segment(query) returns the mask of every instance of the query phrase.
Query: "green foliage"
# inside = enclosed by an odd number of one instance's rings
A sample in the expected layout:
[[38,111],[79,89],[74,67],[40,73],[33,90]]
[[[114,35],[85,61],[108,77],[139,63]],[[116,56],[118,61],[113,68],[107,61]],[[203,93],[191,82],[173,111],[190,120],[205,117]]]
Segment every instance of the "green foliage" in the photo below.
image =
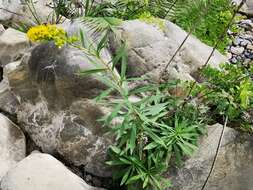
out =
[[[188,31],[194,26],[197,21],[198,25],[192,33],[202,41],[211,46],[213,46],[217,41],[221,41],[217,48],[222,52],[224,52],[230,41],[229,37],[226,34],[223,40],[219,40],[219,36],[221,36],[224,31],[224,29],[231,19],[233,14],[234,8],[231,4],[231,0],[214,0],[210,1],[204,0],[189,0],[185,1],[180,1],[176,6],[171,14],[170,12],[169,18],[184,29]],[[233,26],[233,30],[237,30],[235,26]]]
[[[158,190],[163,190],[170,184],[166,179],[162,177],[163,172],[167,171],[172,160],[176,160],[177,163],[181,163],[183,157],[191,155],[197,148],[197,141],[199,137],[203,132],[204,123],[202,123],[202,118],[195,105],[191,102],[182,107],[179,106],[183,101],[183,97],[178,97],[168,92],[175,89],[182,84],[177,81],[161,85],[153,84],[149,84],[133,90],[128,90],[128,81],[123,81],[123,88],[117,88],[123,99],[109,102],[110,106],[112,106],[114,111],[102,120],[106,126],[111,126],[114,118],[119,118],[123,121],[111,129],[111,133],[116,137],[116,142],[115,146],[111,147],[111,160],[107,163],[113,166],[117,166],[118,170],[125,172],[115,174],[122,179],[121,184],[126,184],[130,190],[134,183],[135,189],[147,189],[151,187]],[[148,92],[149,96],[145,96],[136,102],[130,102],[130,96],[143,94]],[[192,111],[186,113],[186,110]],[[114,84],[109,87],[113,88]]]
[[252,113],[253,103],[253,83],[252,79],[253,73],[253,66],[247,67],[239,64],[237,65],[224,64],[220,70],[215,69],[208,67],[202,71],[202,73],[206,80],[202,85],[202,93],[206,94],[205,97],[205,102],[211,109],[213,113],[212,114],[217,117],[223,116],[227,116],[230,121],[239,126],[248,128],[248,126],[252,125],[253,117]]
[[[81,46],[73,45],[84,51],[87,55],[92,56],[91,61],[94,63],[95,69],[80,72],[80,75],[84,76],[88,74],[92,74],[109,87],[108,89],[95,99],[100,103],[108,107],[112,108],[112,112],[100,120],[106,126],[112,126],[109,131],[115,138],[115,145],[111,146],[109,151],[110,159],[107,163],[117,169],[115,176],[121,180],[121,185],[125,185],[129,190],[134,189],[149,189],[164,190],[171,185],[169,181],[163,177],[163,173],[167,171],[170,165],[176,161],[179,165],[185,156],[190,156],[197,147],[197,141],[199,137],[203,132],[204,124],[202,114],[197,106],[192,102],[188,102],[184,106],[180,106],[184,101],[184,96],[177,96],[177,90],[182,89],[185,84],[178,81],[173,81],[161,84],[152,84],[142,85],[133,89],[129,89],[129,85],[132,81],[143,80],[143,78],[126,78],[127,56],[126,48],[124,42],[118,50],[115,57],[108,63],[104,62],[100,55],[101,48],[97,47],[92,42]],[[112,93],[118,94],[118,98],[113,99],[109,101],[107,98]],[[103,39],[97,44],[104,44],[100,47],[105,47],[108,41]],[[116,74],[116,66],[121,68],[120,76]],[[132,96],[139,97],[138,101],[131,101]],[[119,123],[115,124],[115,119],[120,119]],[[86,37],[82,31],[81,39]]]
[[[118,18],[123,20],[140,19],[148,23],[153,23],[158,25],[161,29],[164,28],[164,23],[159,18],[171,20],[183,28],[188,31],[197,23],[199,23],[193,32],[193,34],[206,44],[213,46],[218,40],[220,42],[217,48],[223,53],[229,42],[231,41],[226,34],[223,40],[218,39],[224,31],[224,29],[231,19],[234,9],[230,0],[176,0],[123,0],[108,0],[95,5],[94,0],[82,0],[78,7],[70,1],[66,0],[59,0],[54,4],[56,15],[63,15],[68,18],[80,17],[82,15],[90,19],[96,17],[111,17]],[[230,29],[235,32],[239,29],[233,24]]]

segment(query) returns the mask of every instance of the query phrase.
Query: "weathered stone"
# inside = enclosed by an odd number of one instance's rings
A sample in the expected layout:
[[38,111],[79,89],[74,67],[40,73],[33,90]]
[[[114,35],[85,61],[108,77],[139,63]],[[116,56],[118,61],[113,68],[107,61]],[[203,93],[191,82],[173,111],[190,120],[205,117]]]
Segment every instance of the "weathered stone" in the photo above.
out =
[[[247,15],[252,16],[253,16],[253,1],[251,0],[246,0],[246,2],[241,9],[240,12]],[[232,2],[234,2],[238,5],[243,1],[241,0],[232,0]]]
[[[147,24],[138,20],[133,20],[131,21],[125,21],[119,28],[121,37],[126,40],[128,47],[128,76],[140,76],[144,74],[149,73],[153,78],[158,77],[161,71],[169,61],[173,54],[183,41],[187,35],[187,33],[173,23],[166,21],[164,31],[161,30],[153,25]],[[185,80],[191,80],[194,78],[190,75],[195,72],[204,64],[211,52],[212,48],[202,43],[196,38],[194,36],[190,36],[172,63],[168,68],[167,71],[170,78],[177,78]],[[209,62],[211,66],[217,67],[221,63],[226,61],[226,57],[216,51]],[[113,50],[117,49],[118,45],[115,41],[111,40],[111,45]]]
[[99,176],[107,177],[111,176],[111,171],[105,164],[108,147],[112,144],[112,137],[108,137],[105,135],[106,129],[101,128],[101,124],[97,120],[107,113],[89,100],[82,100],[74,103],[70,108],[70,112],[76,115],[65,116],[62,122],[61,128],[57,138],[58,142],[58,146],[57,149],[60,154],[64,156],[64,158],[78,166],[84,165],[87,172],[95,174]]
[[1,182],[1,178],[5,175],[7,171],[13,167],[20,161],[24,158],[25,158],[26,152],[26,142],[25,137],[22,131],[12,122],[6,117],[0,113],[0,180]]
[[1,182],[0,189],[3,190],[35,190],[33,189],[40,190],[67,190],[71,189],[76,190],[103,190],[100,188],[92,187],[86,183],[79,177],[70,171],[60,162],[53,157],[47,154],[37,153],[33,153],[27,157],[17,164],[17,166],[9,171],[4,177]]
[[240,20],[239,26],[246,29],[246,30],[250,30],[253,29],[253,23],[251,19],[246,19],[241,21]]
[[0,83],[0,109],[1,111],[9,114],[9,115],[13,115],[15,114],[19,104],[18,100],[11,91],[9,85],[8,79],[5,76],[2,81]]
[[21,60],[17,60],[19,61],[15,61],[7,64],[4,68],[4,73],[6,74],[11,72],[15,70],[16,68],[17,70],[17,67],[21,64]]
[[242,11],[246,14],[252,16],[253,16],[253,1],[251,0],[247,0],[246,3],[247,4],[243,7]]
[[[250,179],[253,174],[253,151],[252,147],[253,143],[253,137],[247,134],[243,135],[240,133],[230,128],[226,128],[222,142],[222,145],[212,174],[205,189],[208,190],[215,190],[219,189],[226,190],[251,190],[253,186],[253,181]],[[174,186],[171,190],[196,190],[201,188],[205,181],[210,170],[216,151],[218,144],[219,139],[222,129],[222,125],[216,124],[217,125],[210,126],[208,130],[208,136],[203,138],[199,145],[200,147],[198,151],[194,156],[187,160],[182,168],[177,169],[169,175],[173,182]]]
[[[59,49],[52,43],[37,45],[31,52],[31,55],[26,55],[27,58],[23,58],[21,64],[13,71],[8,74],[9,83],[13,93],[19,98],[20,104],[17,111],[18,120],[22,127],[30,136],[37,146],[39,146],[44,152],[54,154],[60,154],[69,162],[79,166],[85,165],[86,170],[96,175],[107,176],[111,173],[105,166],[106,152],[111,141],[111,137],[109,138],[104,136],[101,124],[96,121],[100,118],[103,117],[105,113],[102,108],[96,105],[91,105],[87,98],[93,98],[102,92],[106,87],[103,83],[92,76],[82,77],[77,74],[82,70],[91,69],[95,67],[83,52],[74,48],[66,47]],[[101,64],[101,68],[105,67]]]
[[247,46],[247,50],[248,49],[252,51],[253,51],[253,44],[248,44]]
[[233,43],[235,46],[239,46],[244,40],[245,39],[239,37],[237,38],[233,41]]
[[232,51],[230,52],[236,55],[239,55],[243,53],[244,51],[244,47],[238,47],[240,46],[236,47],[233,47],[235,46],[231,47],[230,51]]
[[11,12],[18,12],[20,1],[21,0],[10,0],[8,1],[4,0],[0,0],[0,8],[1,6],[0,13],[0,21],[4,21],[9,20],[13,17],[13,13]]
[[9,63],[18,59],[25,51],[29,46],[29,42],[26,36],[26,34],[16,30],[9,28],[0,36],[0,66],[3,66]]
[[0,24],[0,36],[5,30],[4,28],[3,25]]
[[0,22],[4,22],[9,24],[11,25],[24,24],[30,26],[30,25],[46,23],[52,20],[53,18],[53,10],[50,6],[50,3],[52,3],[52,0],[42,0],[36,1],[38,0],[26,1],[28,2],[32,2],[34,3],[30,3],[30,7],[34,6],[35,11],[31,12],[31,11],[24,0],[0,0],[0,7],[3,9],[0,9]]
[[243,41],[242,41],[240,45],[242,46],[246,46],[251,43],[249,40],[245,40]]

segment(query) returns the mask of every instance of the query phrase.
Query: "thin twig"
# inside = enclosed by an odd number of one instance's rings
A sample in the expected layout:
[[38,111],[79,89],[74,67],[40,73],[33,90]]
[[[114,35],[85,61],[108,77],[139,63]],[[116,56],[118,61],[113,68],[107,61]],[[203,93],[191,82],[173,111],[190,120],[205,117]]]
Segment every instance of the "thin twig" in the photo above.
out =
[[2,7],[0,7],[0,10],[2,10],[9,13],[17,15],[23,17],[28,17],[24,15],[19,13],[14,12]]
[[171,58],[168,62],[165,67],[160,74],[159,78],[159,82],[163,81],[162,80],[163,75],[165,74],[169,66],[172,62],[185,43],[190,36],[199,24],[199,22],[201,22],[203,18],[207,15],[209,7],[211,4],[210,0],[207,2],[207,6],[206,8],[204,3],[203,8],[205,8],[205,10],[204,15],[200,14],[194,23],[187,35],[184,39],[183,41],[177,49]]
[[222,142],[222,141],[224,134],[225,129],[227,125],[228,119],[228,117],[226,116],[224,125],[223,126],[220,137],[219,138],[218,146],[217,147],[213,162],[212,163],[211,168],[205,181],[201,189],[202,190],[204,190],[212,173],[214,169],[216,161],[217,161],[218,156],[219,152]]
[[[246,0],[242,0],[240,4],[234,12],[232,17],[231,18],[229,22],[224,29],[222,33],[219,37],[215,44],[215,45],[212,50],[208,58],[205,63],[200,70],[205,68],[208,64],[210,60],[213,55],[214,52],[222,40],[224,39],[225,35],[233,22],[234,19],[236,15],[244,4],[245,4]],[[184,106],[188,101],[192,91],[196,85],[197,83],[197,81],[194,81],[191,87],[190,88],[190,89],[186,98],[185,99],[185,100],[182,105],[184,108]]]
[[225,35],[226,35],[228,30],[232,24],[234,19],[236,15],[242,7],[246,2],[246,0],[242,0],[240,4],[237,8],[236,11],[234,11],[233,15],[230,20],[228,24],[226,26],[216,42],[213,48],[211,53],[206,61],[204,65],[204,67],[206,67],[214,53],[214,52],[220,43],[220,42],[224,40]]

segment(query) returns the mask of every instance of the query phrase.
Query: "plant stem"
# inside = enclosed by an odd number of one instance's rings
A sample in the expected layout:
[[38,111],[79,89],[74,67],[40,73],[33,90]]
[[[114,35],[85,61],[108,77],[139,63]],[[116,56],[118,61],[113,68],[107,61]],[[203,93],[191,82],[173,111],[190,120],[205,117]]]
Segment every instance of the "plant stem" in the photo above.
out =
[[225,129],[227,125],[228,120],[228,116],[226,116],[224,124],[222,128],[221,135],[220,135],[218,144],[214,158],[213,162],[212,163],[211,168],[205,181],[201,189],[202,190],[204,190],[212,173],[214,169],[215,164],[217,160],[218,156],[222,141],[224,134]]

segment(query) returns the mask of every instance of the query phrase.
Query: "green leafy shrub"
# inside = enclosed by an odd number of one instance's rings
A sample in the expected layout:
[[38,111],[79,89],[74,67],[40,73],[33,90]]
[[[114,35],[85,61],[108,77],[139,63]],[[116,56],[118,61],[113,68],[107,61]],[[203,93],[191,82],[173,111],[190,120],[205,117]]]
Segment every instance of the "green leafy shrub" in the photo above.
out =
[[[100,57],[100,53],[101,48],[94,47],[87,44],[79,48],[91,54],[95,57],[96,62],[105,66],[102,70],[100,66],[96,69],[81,72],[80,75],[94,74],[97,78],[108,86],[108,90],[104,91],[97,99],[99,103],[112,108],[112,112],[100,120],[106,126],[113,126],[109,131],[116,140],[114,146],[110,146],[110,159],[107,163],[117,169],[115,176],[121,179],[121,185],[125,185],[130,189],[151,189],[164,190],[171,184],[162,174],[167,171],[170,165],[176,160],[176,163],[180,164],[183,158],[192,154],[197,147],[197,141],[203,131],[205,125],[203,116],[198,107],[192,102],[187,102],[184,106],[180,106],[184,101],[184,97],[176,92],[184,88],[186,84],[179,81],[173,81],[161,84],[152,84],[142,85],[133,89],[129,89],[129,84],[133,81],[143,80],[143,78],[126,79],[127,55],[124,43],[118,50],[114,58],[110,62],[113,64],[105,63]],[[119,76],[115,73],[116,64],[119,64],[121,72]],[[107,98],[113,92],[119,96],[109,100]],[[138,101],[131,101],[132,96],[137,97]],[[119,119],[121,122],[114,124],[115,119]],[[107,43],[104,39],[100,42]]]
[[248,67],[248,68],[240,64],[236,65],[224,64],[220,70],[215,69],[208,67],[203,70],[202,73],[206,81],[202,85],[201,93],[205,93],[205,103],[211,108],[212,114],[217,121],[216,117],[227,116],[232,125],[237,126],[235,127],[241,126],[241,129],[247,130],[252,133],[253,116],[252,112],[253,106],[253,83],[252,79],[253,75],[253,66]]
[[[177,4],[172,13],[170,13],[169,18],[174,22],[180,26],[187,31],[189,31],[197,21],[198,25],[192,33],[202,41],[208,45],[213,46],[217,41],[221,41],[217,48],[222,52],[224,52],[230,41],[229,37],[226,34],[222,42],[219,38],[224,31],[224,29],[231,19],[233,14],[234,8],[232,5],[230,0],[214,0],[210,1],[204,0],[189,0],[185,1],[181,1]],[[233,26],[233,30],[235,30],[236,26]],[[198,18],[201,17],[201,19]]]
[[[113,166],[117,166],[118,171],[123,171],[115,174],[121,178],[121,184],[127,185],[129,189],[147,189],[151,187],[158,190],[166,189],[170,184],[166,179],[162,177],[163,172],[167,171],[173,159],[178,163],[181,163],[183,157],[191,155],[197,148],[197,140],[202,133],[205,125],[202,121],[202,118],[195,105],[191,103],[187,103],[184,107],[180,107],[183,101],[183,97],[178,97],[168,92],[180,85],[179,81],[160,85],[155,84],[153,85],[146,85],[124,94],[129,91],[124,88],[124,91],[119,93],[125,95],[124,100],[109,103],[113,106],[113,112],[103,120],[105,124],[111,126],[111,121],[115,118],[121,118],[123,122],[112,128],[112,134],[117,137],[115,146],[111,147],[111,160],[107,163]],[[151,95],[145,97],[134,103],[129,100],[130,96],[145,92]],[[127,87],[127,83],[123,86]]]

